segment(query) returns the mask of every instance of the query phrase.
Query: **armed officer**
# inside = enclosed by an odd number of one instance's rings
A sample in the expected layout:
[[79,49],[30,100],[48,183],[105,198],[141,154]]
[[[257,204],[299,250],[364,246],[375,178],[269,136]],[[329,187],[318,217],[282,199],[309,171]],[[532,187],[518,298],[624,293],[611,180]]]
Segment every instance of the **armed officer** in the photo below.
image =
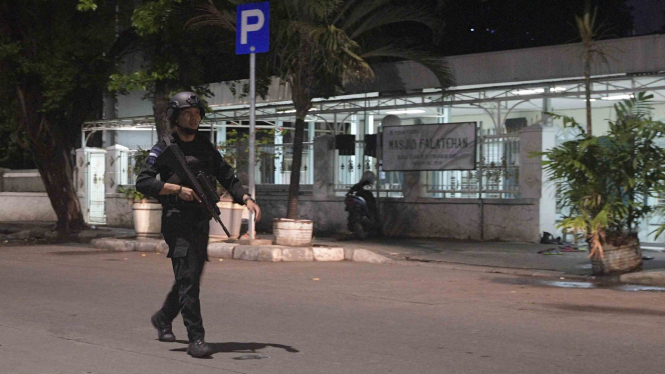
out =
[[[205,343],[199,296],[201,278],[207,255],[210,216],[200,203],[200,199],[188,185],[177,180],[174,172],[160,163],[159,156],[166,147],[166,142],[162,139],[151,150],[137,178],[136,187],[139,192],[155,198],[163,205],[162,232],[169,249],[167,257],[171,258],[175,278],[175,282],[162,307],[152,316],[151,321],[157,331],[159,341],[172,342],[176,340],[172,330],[172,322],[180,311],[187,330],[189,342],[187,353],[195,358],[206,357],[213,353],[211,347]],[[171,98],[167,111],[167,116],[170,122],[176,129],[169,140],[180,148],[185,156],[189,168],[195,175],[200,171],[220,182],[238,204],[245,205],[259,221],[261,214],[260,208],[242,186],[231,166],[226,163],[211,142],[197,132],[202,118],[205,114],[205,106],[198,96],[191,92],[180,92]]]

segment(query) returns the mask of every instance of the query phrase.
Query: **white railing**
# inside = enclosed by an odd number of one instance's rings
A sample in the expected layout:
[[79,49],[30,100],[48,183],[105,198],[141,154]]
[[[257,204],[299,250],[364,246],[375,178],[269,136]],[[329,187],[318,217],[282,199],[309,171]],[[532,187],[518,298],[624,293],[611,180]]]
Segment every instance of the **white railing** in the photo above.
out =
[[[255,168],[255,180],[257,184],[265,184],[286,185],[290,184],[290,179],[293,172],[293,143],[286,144],[277,144],[261,145],[257,147],[257,164]],[[300,185],[309,185],[313,183],[313,172],[314,158],[313,143],[303,143],[302,163],[300,173]]]
[[[482,198],[498,198],[507,199],[519,197],[519,160],[520,152],[519,135],[513,133],[507,135],[488,135],[479,137],[476,170],[466,171],[432,171],[424,172],[423,181],[425,196],[439,198],[478,198],[482,189]],[[359,181],[365,171],[372,171],[378,176],[379,182],[378,188],[382,197],[402,197],[403,172],[386,172],[379,170],[377,158],[366,155],[365,145],[364,141],[356,141],[353,154],[340,154],[339,150],[334,150],[334,190],[338,195],[342,194]],[[292,171],[292,144],[270,144],[257,147],[256,182],[260,184],[285,185],[289,184]],[[314,158],[313,143],[304,143],[301,172],[301,184],[310,186],[313,182],[313,172]],[[482,174],[482,181],[477,177]],[[348,149],[345,153],[351,153]]]
[[403,197],[402,187],[403,179],[403,172],[397,171],[386,172],[377,170],[379,169],[377,158],[365,154],[365,141],[355,141],[354,155],[340,155],[338,150],[335,151],[334,176],[334,189],[337,194],[344,194],[350,187],[359,182],[362,176],[365,171],[371,171],[378,177],[379,191],[382,197]]
[[[431,197],[450,198],[478,198],[481,189],[483,198],[516,198],[519,193],[519,158],[520,148],[518,135],[507,134],[509,135],[487,135],[479,138],[477,156],[477,170],[465,171],[432,171],[426,173],[426,191]],[[477,177],[482,174],[482,181]]]

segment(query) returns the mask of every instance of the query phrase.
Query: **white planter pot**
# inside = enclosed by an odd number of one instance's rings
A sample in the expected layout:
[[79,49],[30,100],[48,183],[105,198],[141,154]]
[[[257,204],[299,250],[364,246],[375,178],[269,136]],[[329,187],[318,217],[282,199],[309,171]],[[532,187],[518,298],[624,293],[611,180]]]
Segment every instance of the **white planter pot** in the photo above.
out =
[[159,238],[161,234],[161,228],[162,206],[160,203],[152,202],[134,202],[132,206],[134,223],[134,227],[138,238]]
[[280,218],[273,219],[273,233],[276,238],[275,244],[279,245],[294,246],[310,246],[312,242],[313,226],[313,222],[310,220],[295,220]]
[[[216,204],[220,210],[220,218],[231,234],[231,239],[235,239],[239,238],[244,212],[248,210],[243,206],[234,203],[229,201],[221,201]],[[212,218],[209,223],[210,227],[210,239],[213,240],[227,239],[228,238],[226,234],[219,223]]]

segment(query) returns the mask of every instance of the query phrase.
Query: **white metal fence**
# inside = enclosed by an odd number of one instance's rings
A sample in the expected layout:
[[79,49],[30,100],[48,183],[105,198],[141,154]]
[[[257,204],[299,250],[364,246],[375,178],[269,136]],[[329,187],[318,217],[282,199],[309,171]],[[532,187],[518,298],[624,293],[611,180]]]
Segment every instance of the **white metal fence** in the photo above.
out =
[[507,134],[509,135],[488,135],[479,137],[477,156],[477,169],[470,171],[432,171],[426,173],[426,192],[434,197],[449,198],[478,198],[481,190],[483,198],[515,198],[519,193],[519,158],[520,148],[518,135]]
[[[481,190],[483,198],[501,198],[506,199],[519,197],[519,162],[520,150],[519,137],[516,133],[505,135],[487,135],[479,137],[477,156],[477,169],[469,171],[432,171],[424,172],[422,181],[424,196],[440,198],[478,198]],[[336,193],[342,194],[359,181],[364,171],[373,171],[378,177],[378,189],[382,197],[402,197],[403,172],[385,172],[380,170],[377,158],[365,155],[365,142],[356,140],[354,154],[350,155],[340,155],[338,150],[334,150],[334,189]],[[257,163],[255,169],[255,179],[257,184],[289,185],[293,169],[293,144],[270,144],[257,146]],[[301,185],[309,185],[313,184],[314,166],[314,154],[313,143],[304,143],[300,180]],[[128,184],[135,184],[136,175],[132,172],[137,151],[130,151],[128,159]]]
[[[257,184],[274,184],[278,185],[289,184],[291,176],[293,172],[293,144],[290,143],[286,144],[278,144],[262,145],[257,148],[257,164],[255,168],[255,180]],[[305,185],[313,184],[313,174],[314,160],[313,143],[303,143],[302,165],[300,171],[300,184]]]
[[[373,172],[378,178],[378,190],[382,197],[403,197],[402,187],[403,179],[403,172],[398,171],[386,172],[380,170],[377,158],[365,154],[365,141],[355,141],[354,155],[339,155],[340,151],[336,150],[334,158],[334,189],[336,193],[341,194],[345,193],[350,187],[359,182],[364,172],[369,171]],[[377,191],[374,187],[372,191]]]

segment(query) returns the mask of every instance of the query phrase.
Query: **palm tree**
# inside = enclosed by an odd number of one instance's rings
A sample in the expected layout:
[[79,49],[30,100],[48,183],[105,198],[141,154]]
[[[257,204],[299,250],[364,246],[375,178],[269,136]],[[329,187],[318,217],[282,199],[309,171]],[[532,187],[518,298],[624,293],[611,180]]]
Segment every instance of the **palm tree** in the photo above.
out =
[[592,135],[591,91],[591,65],[596,58],[598,58],[607,65],[609,56],[597,42],[596,40],[605,36],[604,24],[598,24],[597,19],[598,8],[596,6],[592,11],[590,0],[585,0],[585,9],[582,16],[575,16],[579,36],[582,43],[583,52],[582,53],[582,59],[584,66],[585,94],[587,125],[587,134]]
[[596,19],[596,11],[591,13],[589,1],[585,1],[585,11],[583,15],[575,17],[578,30],[583,47],[583,53],[582,58],[584,66],[585,90],[586,111],[587,123],[587,134],[592,135],[591,108],[590,100],[591,90],[590,73],[594,38],[596,35],[595,25]]
[[[423,6],[405,5],[396,6],[389,0],[276,0],[271,2],[271,50],[269,71],[290,85],[296,117],[293,151],[293,171],[290,182],[287,218],[298,219],[298,199],[301,168],[305,119],[311,108],[313,98],[328,97],[344,92],[344,87],[350,83],[374,80],[374,73],[370,63],[389,60],[411,60],[421,63],[436,75],[442,87],[448,87],[453,80],[444,59],[433,57],[410,42],[387,37],[381,32],[397,24],[409,22],[423,25],[434,31],[437,22],[431,9]],[[189,21],[193,27],[216,26],[222,29],[235,32],[236,14],[232,11],[218,7],[211,0],[201,8],[203,13]],[[232,4],[245,2],[228,0]]]

